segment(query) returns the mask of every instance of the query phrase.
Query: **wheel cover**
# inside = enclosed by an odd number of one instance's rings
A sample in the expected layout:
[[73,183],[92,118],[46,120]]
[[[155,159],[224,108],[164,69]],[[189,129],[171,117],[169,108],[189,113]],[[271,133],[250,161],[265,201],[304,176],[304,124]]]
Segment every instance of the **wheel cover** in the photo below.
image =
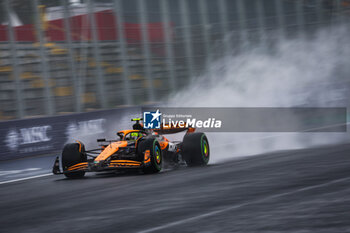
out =
[[207,157],[209,156],[209,153],[208,144],[206,140],[202,139],[202,143],[203,151],[204,156]]
[[161,155],[160,150],[158,146],[155,146],[155,155],[156,163],[159,164],[161,163]]
[[207,164],[209,161],[209,154],[210,154],[208,141],[207,140],[205,136],[206,135],[202,135],[201,140],[201,147],[202,157],[204,164]]

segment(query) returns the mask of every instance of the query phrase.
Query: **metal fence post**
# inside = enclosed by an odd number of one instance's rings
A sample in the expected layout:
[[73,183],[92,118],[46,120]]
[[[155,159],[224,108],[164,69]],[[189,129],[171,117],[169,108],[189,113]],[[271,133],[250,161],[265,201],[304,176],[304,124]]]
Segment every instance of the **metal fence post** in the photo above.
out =
[[22,85],[20,77],[20,72],[21,74],[19,63],[18,61],[17,50],[16,40],[10,15],[12,11],[9,2],[9,0],[5,0],[4,4],[5,4],[6,17],[8,22],[8,27],[7,25],[9,38],[11,55],[12,70],[14,78],[16,97],[17,114],[17,118],[22,118],[25,114],[22,92]]
[[193,78],[195,75],[194,69],[193,54],[192,44],[191,37],[190,26],[189,21],[188,8],[187,4],[185,0],[180,0],[180,10],[182,17],[181,16],[183,30],[183,34],[185,42],[185,52],[187,61],[189,78]]
[[345,16],[344,18],[343,10],[341,4],[342,6],[342,1],[340,0],[336,0],[335,3],[336,6],[335,7],[336,23],[337,25],[342,24],[347,22]]
[[213,57],[210,45],[210,39],[209,34],[210,26],[208,22],[208,12],[207,5],[205,1],[206,0],[199,0],[200,16],[202,27],[203,36],[205,53],[206,57],[206,68],[209,69],[209,75],[210,80],[214,80],[211,78],[213,77],[211,65],[213,61]]
[[70,18],[70,14],[68,8],[67,0],[61,0],[62,6],[63,4],[64,16],[64,28],[65,36],[68,46],[69,69],[72,79],[74,87],[75,105],[75,111],[77,112],[81,112],[81,89],[79,86],[79,82],[78,77],[76,73],[77,72],[76,67],[76,62],[74,57],[74,53],[72,44],[71,29],[69,20]]
[[256,2],[256,6],[258,17],[259,36],[260,37],[259,40],[261,46],[265,48],[267,44],[267,40],[265,31],[266,23],[265,25],[265,20],[264,15],[265,17],[265,11],[264,6],[261,0],[257,0],[259,1],[254,1]]
[[323,12],[323,2],[321,1],[317,1],[316,4],[317,18],[318,22],[320,25],[321,27],[323,23],[323,18],[324,20],[323,15],[324,15]]
[[100,102],[100,106],[105,109],[108,105],[107,101],[108,101],[106,94],[105,86],[104,81],[104,77],[103,72],[101,66],[101,58],[99,49],[98,38],[98,29],[96,25],[96,20],[93,0],[88,0],[88,11],[89,19],[91,27],[92,39],[93,47],[93,51],[95,63],[95,69],[97,82],[98,94],[98,98]]
[[131,91],[130,93],[129,71],[128,56],[127,49],[127,45],[125,39],[124,26],[122,2],[121,0],[114,0],[114,2],[115,24],[117,28],[119,47],[121,52],[120,59],[122,64],[123,70],[122,74],[123,80],[124,89],[123,92],[124,104],[128,105],[132,105],[134,102],[134,97],[132,93]]
[[246,23],[247,19],[246,17],[244,1],[240,0],[236,0],[237,8],[238,19],[239,23],[240,37],[244,49],[248,44],[249,46],[249,41],[248,36]]
[[295,0],[296,12],[298,28],[298,32],[301,37],[303,37],[305,35],[304,18],[304,8],[303,4],[301,0],[297,0],[296,2]]
[[33,8],[34,8],[35,22],[36,33],[39,44],[40,54],[40,58],[42,74],[44,80],[45,86],[44,90],[45,96],[46,113],[49,115],[53,115],[55,112],[55,105],[53,99],[51,88],[49,66],[49,58],[46,51],[45,44],[45,40],[42,29],[43,29],[43,25],[41,20],[40,15],[38,8],[38,0],[32,0]]
[[[88,35],[89,31],[89,15],[87,14],[82,16],[82,20],[81,33],[79,36],[80,41],[78,45],[79,45],[79,51],[77,51],[77,56],[80,58],[78,62],[77,60],[78,72],[78,83],[79,91],[82,97],[84,93],[85,93],[87,80],[88,66],[89,58],[88,60],[89,52],[89,39]],[[67,10],[69,14],[72,10],[75,15],[76,14],[74,5]],[[85,100],[82,100],[80,104],[81,104],[81,109],[84,110],[85,108]],[[85,3],[85,7],[87,13],[88,11],[88,7]]]
[[169,22],[170,24],[169,15],[169,9],[168,0],[160,0],[161,10],[161,16],[163,24],[163,31],[165,36],[165,40],[166,54],[167,67],[170,73],[170,86],[172,91],[176,90],[176,77],[175,73],[174,56],[172,42],[171,33],[169,29]]
[[225,51],[226,55],[229,55],[232,51],[231,41],[230,41],[228,25],[227,10],[226,0],[218,0],[220,16],[221,26],[222,36],[224,43]]
[[153,76],[151,60],[151,56],[149,42],[149,37],[148,24],[148,20],[146,9],[145,0],[138,0],[138,8],[140,12],[141,30],[142,39],[143,55],[145,58],[145,69],[146,77],[148,81],[148,95],[149,101],[154,102],[155,98]]
[[279,31],[279,39],[282,40],[284,39],[286,35],[285,34],[285,23],[283,11],[283,8],[281,0],[275,0],[276,11],[277,15],[277,19]]

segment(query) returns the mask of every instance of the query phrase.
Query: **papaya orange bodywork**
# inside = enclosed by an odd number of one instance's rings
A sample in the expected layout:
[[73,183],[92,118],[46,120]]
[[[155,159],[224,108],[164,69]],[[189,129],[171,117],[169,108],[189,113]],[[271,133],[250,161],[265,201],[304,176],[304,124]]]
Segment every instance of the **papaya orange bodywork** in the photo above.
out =
[[138,161],[128,160],[112,160],[109,165],[109,167],[138,167],[142,165],[142,163]]
[[81,152],[82,147],[82,143],[80,141],[76,140],[76,141],[79,145],[79,152]]
[[119,150],[120,147],[126,147],[127,145],[127,141],[116,141],[118,142],[113,142],[105,148],[95,160],[96,161],[103,161],[105,160]]
[[66,170],[70,171],[85,168],[83,169],[87,168],[88,164],[88,162],[81,162],[83,163],[79,163],[71,166]]
[[162,150],[166,149],[167,145],[168,147],[169,142],[167,141],[160,141],[159,143]]
[[150,150],[146,150],[144,154],[144,163],[147,163],[151,161],[150,154]]

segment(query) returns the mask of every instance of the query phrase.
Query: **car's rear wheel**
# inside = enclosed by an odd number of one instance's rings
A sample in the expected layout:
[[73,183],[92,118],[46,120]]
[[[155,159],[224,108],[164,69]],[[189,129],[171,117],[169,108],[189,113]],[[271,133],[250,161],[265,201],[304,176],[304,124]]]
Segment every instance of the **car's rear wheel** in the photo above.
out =
[[[149,138],[139,142],[138,149],[139,156],[143,158],[144,163],[143,172],[148,174],[152,173],[156,173],[161,171],[163,162],[162,151],[159,142],[154,138]],[[148,154],[149,152],[149,159],[145,156],[146,152]]]
[[191,133],[185,135],[183,140],[181,154],[186,162],[187,166],[203,166],[208,164],[210,156],[210,151],[208,139],[204,133]]
[[68,168],[74,165],[79,163],[86,162],[87,160],[87,156],[85,152],[85,148],[83,144],[81,143],[69,143],[71,144],[66,144],[63,150],[62,155],[62,163],[63,171],[64,175],[68,178],[80,178],[84,176],[85,175],[85,171],[68,171]]

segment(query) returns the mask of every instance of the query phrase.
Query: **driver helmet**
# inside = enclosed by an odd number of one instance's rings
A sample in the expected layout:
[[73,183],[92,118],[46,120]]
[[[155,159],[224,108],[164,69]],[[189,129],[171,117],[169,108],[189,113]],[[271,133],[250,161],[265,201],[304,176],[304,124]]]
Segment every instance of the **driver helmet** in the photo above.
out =
[[131,132],[129,136],[129,139],[132,140],[137,140],[139,137],[139,132]]

